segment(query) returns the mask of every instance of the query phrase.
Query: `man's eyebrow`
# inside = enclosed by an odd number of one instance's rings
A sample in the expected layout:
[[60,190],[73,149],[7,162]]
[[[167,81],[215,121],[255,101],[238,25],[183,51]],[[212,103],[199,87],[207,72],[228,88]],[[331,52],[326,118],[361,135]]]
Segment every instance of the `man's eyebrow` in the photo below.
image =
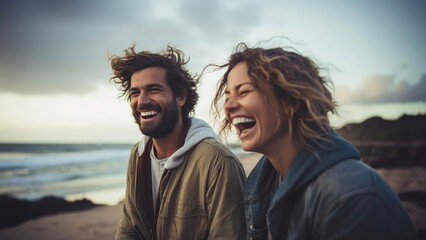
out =
[[135,87],[130,87],[129,90],[129,92],[139,90]]
[[[142,86],[143,89],[147,89],[155,87],[164,88],[164,86],[160,84],[156,83],[151,83],[153,84],[149,84],[145,86]],[[130,86],[129,91],[134,90],[139,90],[139,87],[131,87]]]
[[164,88],[164,86],[160,84],[156,83],[151,83],[153,84],[148,84],[148,85],[144,87],[147,89],[149,89],[155,87]]

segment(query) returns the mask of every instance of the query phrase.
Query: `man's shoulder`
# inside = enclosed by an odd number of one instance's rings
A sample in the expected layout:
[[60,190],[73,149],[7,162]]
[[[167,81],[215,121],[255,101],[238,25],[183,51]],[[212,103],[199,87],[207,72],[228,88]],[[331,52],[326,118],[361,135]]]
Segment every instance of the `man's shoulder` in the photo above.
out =
[[135,143],[137,144],[134,144],[132,148],[130,150],[130,157],[136,158],[138,154],[139,143]]
[[131,152],[136,152],[138,149],[140,142],[138,142],[134,144],[131,150]]
[[199,142],[190,155],[191,161],[187,161],[190,162],[195,163],[201,168],[206,169],[210,169],[210,171],[217,171],[225,169],[230,172],[241,174],[242,178],[246,179],[245,178],[243,167],[240,161],[234,153],[225,145],[218,140],[213,138],[209,138]]
[[192,152],[189,157],[193,159],[199,159],[195,161],[203,162],[203,164],[223,165],[224,164],[226,165],[231,164],[231,165],[235,164],[239,164],[239,161],[236,155],[225,145],[218,140],[214,138],[206,138],[198,143],[194,148]]
[[137,157],[138,153],[139,143],[137,143],[131,148],[130,153],[130,159],[135,158]]
[[194,150],[194,153],[208,154],[211,155],[221,155],[224,157],[236,157],[232,151],[231,152],[230,148],[225,145],[218,140],[214,138],[208,138],[203,140],[198,143]]

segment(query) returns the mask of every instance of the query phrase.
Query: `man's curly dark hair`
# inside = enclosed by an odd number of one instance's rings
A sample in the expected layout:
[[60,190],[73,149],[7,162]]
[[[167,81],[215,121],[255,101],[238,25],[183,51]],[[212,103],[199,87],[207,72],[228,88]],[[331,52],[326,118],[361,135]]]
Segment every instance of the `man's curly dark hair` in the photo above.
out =
[[128,93],[130,86],[130,79],[134,73],[147,68],[154,67],[161,67],[166,69],[166,80],[172,90],[174,95],[179,95],[185,92],[187,93],[186,102],[182,107],[182,117],[184,121],[189,115],[189,114],[194,112],[195,105],[197,104],[199,96],[197,92],[197,87],[200,79],[195,75],[191,75],[186,69],[186,65],[190,59],[185,60],[184,53],[180,50],[173,46],[167,45],[166,49],[158,53],[153,53],[148,51],[136,52],[135,49],[135,44],[124,51],[124,57],[112,56],[110,59],[114,76],[110,80],[114,82],[121,93],[120,97],[127,96],[127,100],[131,99]]

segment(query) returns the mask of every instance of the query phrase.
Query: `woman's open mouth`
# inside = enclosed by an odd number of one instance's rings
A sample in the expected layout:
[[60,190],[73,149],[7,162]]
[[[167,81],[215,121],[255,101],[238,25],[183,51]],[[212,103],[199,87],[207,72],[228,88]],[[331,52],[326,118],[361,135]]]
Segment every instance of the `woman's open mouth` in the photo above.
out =
[[237,130],[239,134],[248,129],[249,129],[253,128],[256,124],[256,122],[254,118],[244,117],[236,117],[232,119],[232,123]]

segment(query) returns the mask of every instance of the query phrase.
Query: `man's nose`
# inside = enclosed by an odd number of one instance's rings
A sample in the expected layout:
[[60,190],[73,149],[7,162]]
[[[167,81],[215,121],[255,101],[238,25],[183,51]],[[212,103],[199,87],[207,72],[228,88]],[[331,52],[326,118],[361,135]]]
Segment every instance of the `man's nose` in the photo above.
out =
[[138,105],[139,106],[141,106],[142,105],[150,102],[150,97],[149,99],[148,95],[143,92],[141,92],[138,97],[137,99]]

